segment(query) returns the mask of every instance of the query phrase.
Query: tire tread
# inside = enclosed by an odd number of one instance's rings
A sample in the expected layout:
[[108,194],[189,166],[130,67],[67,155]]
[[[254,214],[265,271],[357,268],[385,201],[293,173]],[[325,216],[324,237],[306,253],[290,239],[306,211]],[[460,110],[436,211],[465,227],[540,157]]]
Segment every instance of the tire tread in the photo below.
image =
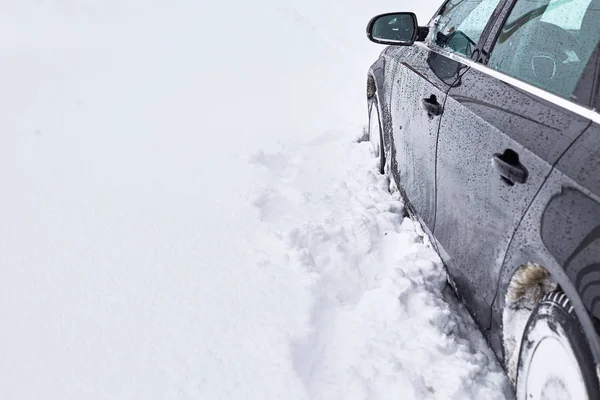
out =
[[547,293],[542,297],[541,302],[548,301],[556,304],[562,307],[567,313],[572,315],[574,311],[573,305],[565,293],[560,290],[554,290],[554,291]]

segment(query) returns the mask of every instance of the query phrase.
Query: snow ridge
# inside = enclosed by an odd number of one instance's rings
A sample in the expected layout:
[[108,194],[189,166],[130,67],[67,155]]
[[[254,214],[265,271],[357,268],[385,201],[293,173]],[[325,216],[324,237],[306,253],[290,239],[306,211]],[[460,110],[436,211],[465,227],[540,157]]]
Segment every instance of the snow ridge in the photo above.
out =
[[287,243],[290,264],[312,276],[313,300],[311,318],[307,321],[306,334],[291,343],[291,354],[294,368],[305,385],[309,399],[480,399],[505,399],[512,395],[510,386],[498,363],[471,319],[448,288],[444,269],[434,250],[424,242],[412,220],[406,217],[403,206],[397,195],[389,195],[387,179],[379,175],[368,143],[352,143],[346,138],[330,134],[305,146],[272,154],[259,153],[252,156],[252,163],[266,167],[268,184],[257,193],[255,203],[264,222],[269,224],[273,233]]

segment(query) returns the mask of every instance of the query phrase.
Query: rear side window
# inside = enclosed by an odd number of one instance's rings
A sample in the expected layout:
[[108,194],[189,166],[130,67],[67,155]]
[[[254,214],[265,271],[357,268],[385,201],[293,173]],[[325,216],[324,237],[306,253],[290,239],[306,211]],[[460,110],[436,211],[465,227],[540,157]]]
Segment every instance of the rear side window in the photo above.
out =
[[497,6],[500,0],[449,0],[442,8],[440,13],[434,20],[432,42],[437,46],[453,52],[470,58],[477,44],[490,17]]
[[558,0],[551,0],[540,20],[542,22],[552,23],[576,34],[580,31],[584,16],[587,9],[591,2],[590,0],[574,0],[570,1]]
[[600,0],[518,0],[505,22],[490,56],[488,66],[565,98],[587,105],[589,98],[583,99],[581,87],[577,88],[600,39]]

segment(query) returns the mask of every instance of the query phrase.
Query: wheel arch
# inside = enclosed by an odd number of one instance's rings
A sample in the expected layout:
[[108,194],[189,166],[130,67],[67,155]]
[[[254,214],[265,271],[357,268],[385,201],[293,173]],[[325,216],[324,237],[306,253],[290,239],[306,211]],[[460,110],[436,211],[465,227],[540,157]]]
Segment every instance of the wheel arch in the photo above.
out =
[[[545,287],[541,295],[558,288],[569,298],[575,314],[582,327],[596,364],[596,372],[600,377],[600,339],[597,333],[593,318],[588,311],[583,299],[574,282],[570,278],[561,264],[547,251],[535,251],[535,246],[529,244],[521,247],[518,251],[512,251],[509,263],[505,265],[501,274],[497,293],[492,312],[498,316],[496,320],[501,321],[499,330],[502,336],[502,358],[510,378],[513,379],[511,368],[511,359],[514,355],[510,351],[506,342],[513,338],[507,337],[506,314],[511,307],[510,300],[514,301],[515,278],[528,266],[536,266],[543,269],[547,274]],[[513,328],[520,332],[521,337],[524,330],[524,324]],[[511,344],[518,350],[520,343],[520,336],[518,341]],[[534,286],[540,283],[534,278],[529,284]],[[527,317],[532,313],[530,309]]]
[[386,121],[388,116],[390,115],[389,102],[389,94],[387,89],[387,85],[385,85],[386,73],[386,61],[384,57],[380,57],[369,69],[367,77],[367,100],[376,95],[382,115],[382,121]]
[[497,276],[497,289],[492,308],[492,327],[490,337],[497,354],[506,361],[506,356],[499,348],[504,339],[499,337],[503,332],[503,313],[507,305],[506,298],[511,281],[519,269],[529,263],[535,263],[546,270],[551,278],[569,299],[589,345],[597,366],[600,362],[600,199],[564,174],[559,164],[552,171],[528,209],[512,238]]
[[385,71],[385,59],[381,56],[376,62],[371,65],[368,71],[367,82],[367,97],[372,97],[369,93],[369,89],[372,88],[373,90],[373,94],[376,92],[380,92],[384,90],[383,86]]

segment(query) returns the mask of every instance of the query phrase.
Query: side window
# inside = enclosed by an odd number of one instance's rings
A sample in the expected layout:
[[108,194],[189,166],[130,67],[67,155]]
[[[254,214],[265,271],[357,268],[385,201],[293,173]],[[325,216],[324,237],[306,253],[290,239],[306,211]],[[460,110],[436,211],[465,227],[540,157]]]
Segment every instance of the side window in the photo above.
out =
[[518,0],[504,24],[489,59],[488,66],[502,72],[567,99],[588,105],[590,99],[582,94],[582,89],[577,87],[592,54],[600,42],[600,0]]
[[465,56],[470,58],[477,44],[490,17],[497,6],[500,0],[449,0],[442,8],[440,14],[433,20],[432,35],[432,43],[439,47]]

